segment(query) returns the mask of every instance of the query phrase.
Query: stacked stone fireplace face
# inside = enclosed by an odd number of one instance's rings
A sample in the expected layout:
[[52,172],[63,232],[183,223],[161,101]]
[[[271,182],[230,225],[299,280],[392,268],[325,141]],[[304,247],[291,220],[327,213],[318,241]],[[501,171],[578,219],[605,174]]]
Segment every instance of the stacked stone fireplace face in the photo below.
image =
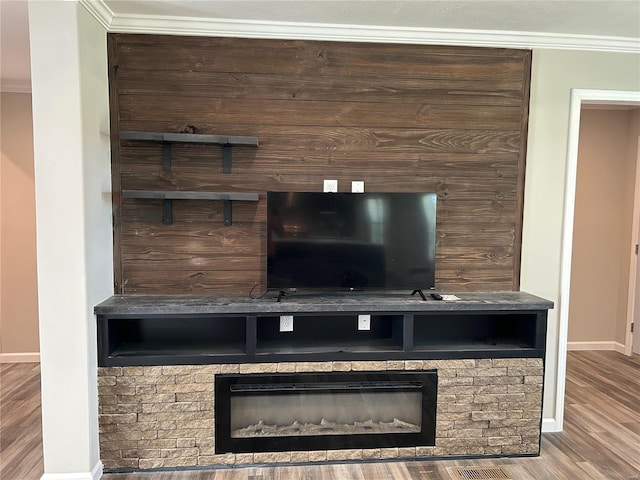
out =
[[[484,359],[261,363],[253,364],[219,364],[195,366],[104,367],[98,368],[100,445],[102,461],[106,470],[274,463],[391,459],[429,457],[538,454],[539,450],[543,370],[542,360],[538,358],[515,358],[511,359]],[[303,385],[309,373],[321,378],[349,372],[368,375],[418,373],[437,380],[434,438],[422,437],[404,438],[394,443],[334,442],[326,439],[348,436],[349,432],[334,432],[318,442],[317,432],[300,432],[293,434],[294,442],[278,440],[291,435],[269,433],[251,448],[251,442],[238,445],[215,445],[220,438],[221,415],[229,416],[230,405],[217,405],[216,385],[225,385],[224,379],[246,377],[246,384],[255,385],[256,375],[267,378],[269,373]],[[408,384],[418,381],[401,379],[401,385],[387,388],[387,393],[397,387],[414,407],[418,397],[423,412],[420,420],[396,419],[405,427],[429,431],[429,411],[424,392],[412,397]],[[377,419],[338,420],[346,430],[357,428],[356,423],[378,422],[377,428],[401,428],[385,412]],[[253,421],[249,420],[247,425],[229,427],[229,436],[238,439]],[[339,375],[333,378],[339,385],[372,377],[344,377]],[[352,432],[354,437],[371,437],[372,433]],[[364,379],[365,394],[375,389]],[[274,422],[284,429],[287,420]],[[388,431],[379,438],[391,436]]]

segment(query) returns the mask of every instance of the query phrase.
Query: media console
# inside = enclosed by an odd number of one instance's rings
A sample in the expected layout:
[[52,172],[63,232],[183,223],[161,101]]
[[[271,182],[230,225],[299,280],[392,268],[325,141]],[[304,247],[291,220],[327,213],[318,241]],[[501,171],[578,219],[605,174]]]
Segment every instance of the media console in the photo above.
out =
[[[113,296],[95,307],[98,323],[98,353],[100,366],[165,365],[279,361],[473,358],[544,357],[547,310],[553,306],[551,302],[523,292],[461,293],[457,301],[425,301],[404,295],[291,295],[279,303],[272,299],[253,300],[249,298],[196,296]],[[279,326],[281,315],[293,316],[293,331],[281,332]],[[358,315],[370,315],[370,329],[358,330]]]
[[[351,294],[337,295],[287,295],[284,300],[197,296],[113,296],[97,306],[99,411],[101,457],[107,471],[185,466],[220,465],[467,456],[537,455],[539,451],[547,314],[553,303],[523,292],[459,293],[457,301],[422,300],[404,293],[396,295]],[[415,419],[396,418],[387,412],[374,413],[372,418],[359,418],[364,400],[373,411],[385,404],[384,398],[415,399],[398,409],[401,414],[418,409]],[[336,410],[354,417],[340,421],[322,418],[306,420],[314,404],[330,405],[336,400]],[[251,417],[234,427],[234,405],[248,405],[248,412],[262,412],[265,416]],[[369,435],[360,443],[348,440],[353,429],[373,429],[382,433]],[[328,424],[345,441],[338,443],[322,440]],[[277,420],[283,411],[270,411],[279,404],[292,405],[284,410],[291,418]],[[281,316],[284,323],[294,322],[292,331],[281,331]],[[309,392],[319,395],[320,402],[307,400]],[[301,433],[303,417],[311,433]],[[408,429],[394,440],[391,431]],[[261,404],[260,398],[273,394],[273,399]],[[251,437],[239,441],[233,432]],[[280,438],[289,431],[294,441]]]

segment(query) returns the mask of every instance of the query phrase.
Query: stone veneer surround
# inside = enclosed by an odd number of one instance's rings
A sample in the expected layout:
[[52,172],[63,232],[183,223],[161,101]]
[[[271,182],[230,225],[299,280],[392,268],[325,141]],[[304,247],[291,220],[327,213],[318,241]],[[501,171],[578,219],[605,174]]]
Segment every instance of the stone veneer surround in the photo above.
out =
[[[218,364],[193,366],[98,367],[100,452],[105,469],[147,469],[152,468],[352,460],[370,460],[396,458],[535,454],[539,453],[543,373],[543,363],[541,358],[509,358],[499,359],[413,360]],[[438,371],[438,389],[436,423],[436,445],[392,448],[248,453],[236,454],[214,454],[214,379],[216,374],[238,374],[269,373],[426,370]]]

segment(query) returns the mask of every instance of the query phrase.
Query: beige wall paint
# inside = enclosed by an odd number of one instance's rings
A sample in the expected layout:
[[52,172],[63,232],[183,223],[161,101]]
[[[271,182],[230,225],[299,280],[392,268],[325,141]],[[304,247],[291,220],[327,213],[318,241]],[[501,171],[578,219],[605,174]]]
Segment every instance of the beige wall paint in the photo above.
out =
[[0,283],[1,300],[0,310],[0,351],[3,355],[17,353],[33,353],[39,351],[36,259],[35,199],[31,95],[22,93],[2,93],[0,99],[0,126],[1,166],[2,172],[0,190],[1,252]]
[[521,289],[554,301],[556,307],[549,312],[543,414],[545,431],[556,430],[562,426],[557,423],[556,400],[562,401],[557,395],[558,381],[563,382],[564,371],[559,365],[559,313],[562,302],[569,300],[561,297],[562,239],[564,229],[573,227],[563,225],[564,217],[571,90],[578,89],[640,91],[640,54],[536,49],[533,53],[530,112],[525,189],[521,281]]
[[572,265],[572,276],[569,313],[568,342],[613,342],[624,343],[624,326],[626,322],[632,217],[636,158],[628,155],[628,140],[631,135],[631,110],[604,110],[582,109],[580,124]]

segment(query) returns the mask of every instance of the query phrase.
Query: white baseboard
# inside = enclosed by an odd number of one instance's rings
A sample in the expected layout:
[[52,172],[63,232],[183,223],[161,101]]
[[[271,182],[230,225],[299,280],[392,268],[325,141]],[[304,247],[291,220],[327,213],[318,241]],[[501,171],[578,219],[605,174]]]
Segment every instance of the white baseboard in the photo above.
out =
[[624,345],[614,341],[597,341],[593,342],[567,342],[567,350],[570,351],[593,350],[594,351],[600,350],[601,351],[614,351],[625,354],[624,353],[625,348]]
[[557,424],[557,422],[555,418],[547,419],[542,418],[542,432],[544,433],[548,433],[561,432],[562,430]]
[[102,477],[103,473],[103,466],[101,461],[98,461],[94,468],[90,472],[68,473],[44,473],[40,478],[40,480],[98,480]]
[[0,353],[0,363],[40,363],[40,354],[37,352],[30,352],[28,353]]

